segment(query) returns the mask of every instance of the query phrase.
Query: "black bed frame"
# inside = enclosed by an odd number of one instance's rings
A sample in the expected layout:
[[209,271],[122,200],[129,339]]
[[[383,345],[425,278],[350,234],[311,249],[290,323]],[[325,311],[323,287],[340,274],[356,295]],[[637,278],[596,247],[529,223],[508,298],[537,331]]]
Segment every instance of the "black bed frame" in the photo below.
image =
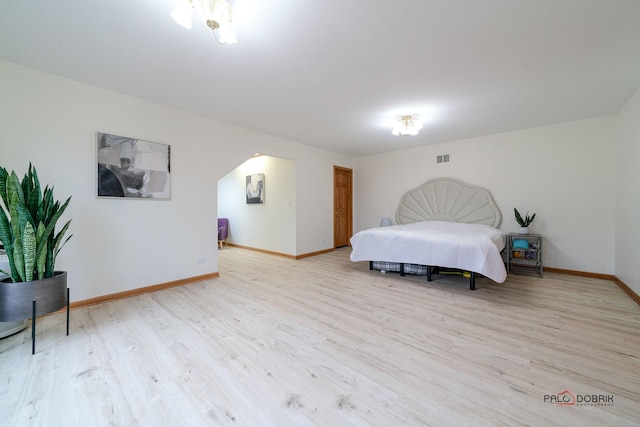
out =
[[[435,266],[427,266],[427,281],[432,282],[432,274],[441,274],[441,269],[442,269],[448,272],[465,273],[465,272],[470,273],[469,284],[469,290],[475,290],[475,285],[476,273],[458,269],[448,268],[445,269],[441,267]],[[405,275],[404,267],[406,263],[399,263],[400,267],[400,275],[403,276]],[[369,269],[373,270],[373,261],[369,261]]]

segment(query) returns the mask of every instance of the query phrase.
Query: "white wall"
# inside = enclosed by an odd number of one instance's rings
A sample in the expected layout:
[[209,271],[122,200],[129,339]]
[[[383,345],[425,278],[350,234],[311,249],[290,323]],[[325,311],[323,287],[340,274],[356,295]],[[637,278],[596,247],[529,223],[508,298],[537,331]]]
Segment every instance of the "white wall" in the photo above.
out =
[[[291,160],[262,155],[248,160],[218,181],[218,216],[229,218],[230,222],[230,236],[229,241],[239,245],[262,249],[285,254],[296,255],[296,172],[295,163]],[[245,194],[246,176],[261,173],[265,174],[265,197],[264,204],[247,204]]]
[[[394,217],[398,201],[403,192],[436,177],[452,177],[487,188],[494,196],[503,216],[501,229],[513,232],[517,226],[513,218],[513,208],[517,207],[520,212],[537,212],[537,219],[532,226],[532,232],[543,233],[543,266],[608,274],[614,274],[615,172],[617,116],[604,116],[596,118],[423,147],[356,159],[354,177],[354,231],[379,225],[380,217]],[[449,154],[451,159],[449,163],[436,164],[436,155]],[[428,126],[421,133],[428,134]]]
[[615,265],[616,276],[633,289],[636,294],[640,295],[640,274],[638,274],[638,262],[640,251],[640,178],[638,172],[638,163],[640,159],[640,90],[627,103],[620,112],[620,141],[618,153],[617,176],[616,236]]
[[[640,131],[640,97],[637,93],[617,116],[607,116],[355,159],[234,126],[5,62],[0,60],[0,165],[24,173],[30,161],[35,164],[44,183],[54,184],[58,199],[73,196],[67,217],[73,217],[71,232],[75,235],[59,256],[58,268],[70,271],[69,284],[75,301],[219,271],[216,245],[217,181],[257,152],[295,161],[295,233],[288,229],[288,239],[295,235],[295,255],[331,248],[333,239],[333,165],[354,169],[354,231],[377,225],[382,216],[393,217],[399,196],[406,190],[437,176],[452,176],[490,189],[503,212],[503,230],[512,230],[517,226],[512,219],[512,208],[539,213],[532,230],[545,234],[545,266],[617,275],[639,293],[640,287],[634,264],[640,238],[638,227],[638,181],[635,171]],[[172,200],[166,201],[96,199],[95,194],[96,168],[95,131],[108,132],[172,145]],[[451,163],[436,165],[435,155],[450,154]],[[290,239],[283,252],[291,253]]]
[[[257,151],[295,160],[297,213],[296,230],[296,252],[303,253],[325,249],[332,238],[332,172],[334,163],[350,167],[350,160],[346,157],[130,97],[6,62],[0,62],[0,166],[23,173],[31,160],[35,165],[43,182],[54,184],[58,199],[73,196],[67,216],[74,218],[70,231],[75,235],[59,255],[57,269],[69,270],[69,284],[73,301],[81,300],[218,271],[217,236],[217,181]],[[172,145],[172,195],[170,201],[96,199],[96,130]]]

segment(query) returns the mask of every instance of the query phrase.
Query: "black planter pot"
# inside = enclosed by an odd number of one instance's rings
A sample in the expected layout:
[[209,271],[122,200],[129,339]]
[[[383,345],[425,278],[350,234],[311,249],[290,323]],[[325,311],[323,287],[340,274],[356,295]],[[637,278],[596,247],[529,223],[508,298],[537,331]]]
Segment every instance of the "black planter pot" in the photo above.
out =
[[30,318],[32,319],[32,353],[35,353],[35,344],[36,318],[67,307],[67,336],[69,329],[69,293],[67,285],[67,272],[57,270],[53,277],[35,281],[12,283],[9,278],[0,280],[0,322],[8,322],[24,320]]
[[0,321],[5,322],[22,320],[30,318],[33,314],[32,307],[33,300],[36,300],[36,317],[44,315],[58,310],[66,306],[67,288],[67,272],[55,272],[53,277],[27,282],[22,282],[14,283],[9,281],[12,279],[3,279],[0,283]]

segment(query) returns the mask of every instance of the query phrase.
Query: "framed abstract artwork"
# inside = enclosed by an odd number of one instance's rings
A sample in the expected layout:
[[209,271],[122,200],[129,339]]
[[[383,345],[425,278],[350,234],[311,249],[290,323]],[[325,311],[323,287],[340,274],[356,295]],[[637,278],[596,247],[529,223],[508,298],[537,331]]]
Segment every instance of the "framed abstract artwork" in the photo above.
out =
[[264,203],[264,199],[265,185],[264,187],[265,175],[263,174],[255,174],[246,176],[246,204],[260,204]]
[[97,187],[97,197],[135,198],[142,199],[170,199],[170,145],[146,141],[133,138],[97,132],[96,136],[97,144],[97,164],[98,168]]

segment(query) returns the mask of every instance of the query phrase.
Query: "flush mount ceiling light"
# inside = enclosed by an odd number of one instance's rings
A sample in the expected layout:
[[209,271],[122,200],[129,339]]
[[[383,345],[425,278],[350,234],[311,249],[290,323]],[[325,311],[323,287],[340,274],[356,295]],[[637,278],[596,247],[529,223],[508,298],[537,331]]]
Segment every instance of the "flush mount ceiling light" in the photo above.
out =
[[180,25],[189,30],[192,26],[192,20],[193,10],[195,10],[200,19],[212,30],[217,41],[222,44],[232,44],[237,42],[232,21],[232,10],[227,0],[179,0],[175,8],[171,13],[171,17]]
[[421,121],[416,118],[409,115],[405,115],[400,118],[397,122],[392,132],[395,135],[409,136],[413,135],[417,135],[422,127]]

